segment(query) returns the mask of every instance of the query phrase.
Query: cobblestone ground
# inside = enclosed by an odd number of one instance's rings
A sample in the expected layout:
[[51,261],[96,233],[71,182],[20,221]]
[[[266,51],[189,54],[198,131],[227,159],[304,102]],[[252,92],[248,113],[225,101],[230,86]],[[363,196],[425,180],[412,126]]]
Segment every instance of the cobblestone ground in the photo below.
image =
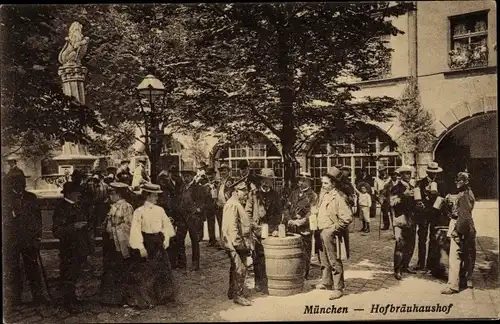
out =
[[[147,322],[252,321],[281,320],[347,320],[467,318],[498,318],[500,311],[498,260],[498,203],[489,209],[476,209],[474,216],[478,233],[478,251],[476,269],[474,276],[474,289],[468,289],[451,296],[444,296],[439,293],[445,283],[426,274],[407,275],[399,282],[392,276],[392,259],[394,242],[391,231],[383,231],[379,240],[377,228],[377,219],[372,219],[372,232],[368,234],[351,233],[351,259],[345,262],[345,277],[346,283],[345,296],[333,302],[328,300],[329,292],[311,289],[318,281],[321,269],[317,266],[312,267],[311,279],[306,282],[303,294],[287,297],[273,297],[254,292],[251,297],[253,307],[242,307],[234,304],[226,297],[229,263],[224,251],[206,247],[206,242],[202,242],[201,271],[184,274],[174,271],[178,284],[178,299],[176,303],[144,311],[137,311],[127,308],[113,308],[100,305],[97,300],[101,270],[99,253],[91,261],[93,269],[86,271],[78,290],[79,295],[86,301],[85,312],[72,316],[58,306],[33,306],[25,305],[5,312],[4,323],[36,323]],[[438,305],[454,304],[448,314],[442,312],[428,313],[371,313],[372,304],[387,305]],[[57,295],[58,260],[57,251],[41,251],[52,292]],[[338,314],[304,315],[306,305],[347,307],[347,313]],[[252,278],[248,278],[248,286],[252,287]],[[27,294],[26,301],[31,297]]]

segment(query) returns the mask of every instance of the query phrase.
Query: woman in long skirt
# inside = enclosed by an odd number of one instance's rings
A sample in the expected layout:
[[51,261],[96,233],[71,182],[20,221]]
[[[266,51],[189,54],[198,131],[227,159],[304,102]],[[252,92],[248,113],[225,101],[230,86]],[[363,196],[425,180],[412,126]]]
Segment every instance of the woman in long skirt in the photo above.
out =
[[129,237],[133,213],[133,208],[124,198],[128,189],[127,185],[123,183],[114,182],[110,184],[110,198],[113,203],[104,224],[103,243],[103,273],[100,290],[101,296],[101,302],[107,304],[124,305],[126,301],[126,275],[130,262],[130,252]]
[[173,301],[175,292],[172,271],[167,251],[171,237],[175,236],[174,229],[170,220],[167,216],[163,208],[156,205],[158,200],[158,194],[162,192],[159,185],[147,183],[141,187],[145,200],[144,204],[134,211],[130,235],[130,245],[132,249],[132,265],[129,272],[127,301],[128,305],[140,308],[147,308]]

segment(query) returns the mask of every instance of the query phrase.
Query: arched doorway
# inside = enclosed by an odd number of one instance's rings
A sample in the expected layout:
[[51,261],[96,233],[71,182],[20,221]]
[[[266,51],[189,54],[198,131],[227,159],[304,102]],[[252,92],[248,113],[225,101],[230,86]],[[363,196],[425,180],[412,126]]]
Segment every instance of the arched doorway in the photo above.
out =
[[354,137],[361,139],[357,144],[351,141],[341,134],[334,133],[323,136],[319,139],[313,142],[307,154],[307,167],[314,179],[314,189],[319,192],[321,185],[321,176],[325,174],[329,168],[338,165],[346,165],[351,167],[351,179],[354,183],[356,176],[360,173],[362,169],[366,169],[371,177],[377,177],[379,167],[383,165],[387,166],[390,173],[402,165],[401,157],[397,149],[397,144],[384,132],[377,127],[372,125],[366,125],[366,128]]
[[498,199],[498,159],[497,112],[489,112],[473,116],[457,124],[446,132],[437,143],[434,152],[434,158],[439,164],[443,166],[443,179],[448,186],[454,186],[454,178],[458,172],[466,170],[471,174],[471,187],[477,199]]
[[227,163],[231,168],[231,177],[239,177],[238,162],[242,160],[249,160],[250,168],[254,173],[259,174],[261,169],[266,168],[274,169],[277,177],[282,177],[282,168],[279,166],[282,161],[282,157],[279,150],[273,142],[264,135],[260,133],[252,134],[253,140],[253,144],[241,144],[235,143],[223,145],[217,144],[212,151],[213,164],[217,168],[223,163]]

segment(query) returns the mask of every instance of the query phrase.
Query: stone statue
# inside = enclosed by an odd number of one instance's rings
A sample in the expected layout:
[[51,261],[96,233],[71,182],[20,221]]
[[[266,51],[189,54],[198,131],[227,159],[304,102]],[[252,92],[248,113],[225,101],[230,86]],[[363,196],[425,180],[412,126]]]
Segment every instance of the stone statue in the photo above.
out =
[[62,65],[72,65],[81,64],[81,60],[87,51],[87,47],[89,42],[89,37],[84,37],[82,33],[82,25],[78,22],[73,22],[70,27],[68,37],[65,38],[66,42],[58,57],[59,61]]

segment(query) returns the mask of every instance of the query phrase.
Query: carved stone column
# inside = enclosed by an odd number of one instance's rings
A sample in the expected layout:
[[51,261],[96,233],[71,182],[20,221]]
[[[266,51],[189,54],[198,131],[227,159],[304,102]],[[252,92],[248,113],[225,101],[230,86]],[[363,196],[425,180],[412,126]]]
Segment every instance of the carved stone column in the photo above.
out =
[[[59,55],[59,62],[63,65],[59,68],[58,73],[62,80],[62,85],[64,94],[74,97],[82,104],[86,103],[84,84],[86,75],[88,71],[80,62],[86,52],[89,41],[89,37],[84,37],[82,33],[82,25],[77,22],[73,22],[69,29],[68,37],[66,37],[66,43]],[[59,173],[62,174],[66,171],[72,173],[75,167],[89,171],[91,170],[97,157],[89,154],[85,145],[77,143],[65,142],[62,149],[63,153],[53,159],[59,163]]]

